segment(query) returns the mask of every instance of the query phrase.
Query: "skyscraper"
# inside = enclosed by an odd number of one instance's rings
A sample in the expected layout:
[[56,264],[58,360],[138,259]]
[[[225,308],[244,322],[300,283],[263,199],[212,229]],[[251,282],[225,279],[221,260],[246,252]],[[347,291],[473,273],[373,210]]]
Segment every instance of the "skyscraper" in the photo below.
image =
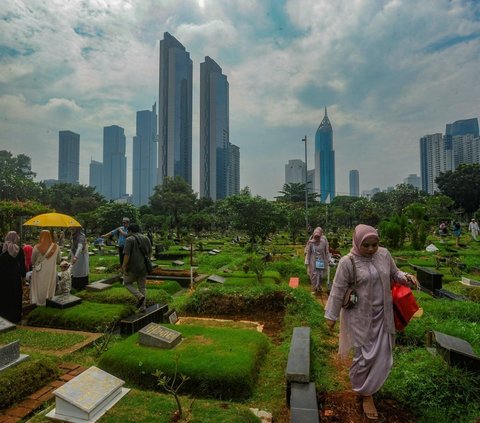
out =
[[126,139],[123,128],[116,125],[104,127],[103,136],[103,162],[102,193],[107,200],[116,200],[121,198],[126,195],[126,158],[125,154],[126,146]]
[[451,169],[447,155],[448,157],[446,146],[445,139],[441,133],[424,135],[419,141],[420,145],[420,160],[422,184],[422,190],[430,194],[434,194],[437,189],[435,182],[435,178],[441,173]]
[[403,183],[414,186],[416,188],[420,190],[422,189],[421,177],[415,174],[409,174],[403,181]]
[[240,151],[239,147],[229,142],[229,153],[228,186],[228,190],[227,195],[230,196],[234,195],[239,194],[240,190]]
[[470,134],[475,137],[479,137],[479,126],[477,118],[473,118],[469,119],[461,120],[455,122],[451,124],[446,124],[446,128],[445,135],[453,137],[453,136]]
[[163,38],[160,42],[158,125],[158,183],[161,184],[166,176],[181,176],[188,184],[192,185],[192,61],[189,54],[181,43],[166,31]]
[[305,162],[298,159],[289,160],[285,167],[285,184],[298,183],[305,184],[306,175]]
[[229,142],[229,84],[219,65],[207,55],[204,62],[200,64],[200,196],[209,198],[213,200],[222,199],[228,196]]
[[357,170],[350,170],[349,175],[349,186],[350,196],[357,197],[359,197],[360,193],[359,186],[359,171]]
[[97,192],[101,194],[103,191],[102,187],[103,169],[103,164],[100,162],[96,161],[92,159],[90,164],[89,167],[89,185],[90,187],[94,187]]
[[335,196],[335,153],[333,149],[333,130],[327,114],[327,109],[325,106],[325,115],[316,132],[315,139],[315,190],[319,195],[319,199],[321,203],[333,200]]
[[132,188],[133,204],[139,206],[148,204],[149,198],[152,194],[157,180],[157,145],[156,141],[157,125],[156,104],[154,104],[151,110],[138,111],[136,117],[136,134],[133,138],[133,169]]
[[68,130],[59,131],[59,148],[58,171],[58,182],[64,183],[79,184],[79,165],[80,143],[80,135]]

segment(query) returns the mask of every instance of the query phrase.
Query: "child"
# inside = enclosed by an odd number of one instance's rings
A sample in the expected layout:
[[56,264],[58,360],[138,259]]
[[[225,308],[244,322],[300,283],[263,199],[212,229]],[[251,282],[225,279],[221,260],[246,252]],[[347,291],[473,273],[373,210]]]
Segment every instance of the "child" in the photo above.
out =
[[64,260],[60,263],[60,267],[61,271],[58,273],[59,279],[58,285],[59,287],[59,295],[61,295],[66,296],[70,294],[71,286],[71,278],[70,263]]

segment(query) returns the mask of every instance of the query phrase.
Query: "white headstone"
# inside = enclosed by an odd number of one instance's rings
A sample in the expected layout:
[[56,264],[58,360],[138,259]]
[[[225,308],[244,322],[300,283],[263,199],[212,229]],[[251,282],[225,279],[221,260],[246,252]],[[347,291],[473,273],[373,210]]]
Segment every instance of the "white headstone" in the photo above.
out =
[[85,286],[85,289],[89,291],[101,291],[112,288],[112,286],[113,285],[100,282],[96,281],[98,282],[94,282]]

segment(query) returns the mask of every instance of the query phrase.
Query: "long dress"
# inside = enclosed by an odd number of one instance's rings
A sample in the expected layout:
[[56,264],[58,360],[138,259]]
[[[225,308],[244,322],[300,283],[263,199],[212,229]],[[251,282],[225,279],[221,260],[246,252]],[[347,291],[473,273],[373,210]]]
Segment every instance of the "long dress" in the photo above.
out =
[[22,315],[22,277],[25,277],[25,258],[22,249],[20,249],[16,257],[13,257],[6,251],[0,255],[0,268],[1,284],[0,307],[0,316],[14,323],[20,322]]
[[[318,243],[312,242],[314,241],[309,241],[306,250],[306,262],[308,266],[311,284],[312,291],[322,291],[322,280],[324,271],[328,271],[328,265],[330,258],[329,247],[328,242],[325,236],[321,236],[321,237]],[[317,259],[323,260],[324,265],[324,269],[320,269],[316,267],[315,263]],[[331,289],[328,286],[327,289]]]
[[88,283],[89,267],[89,259],[88,248],[86,238],[82,231],[81,233],[73,236],[72,240],[72,244],[70,252],[72,259],[76,256],[76,262],[72,264],[71,270],[72,282],[72,287],[77,290],[83,290]]
[[[56,251],[48,258],[45,258],[35,245],[32,254],[32,259],[33,269],[30,288],[30,302],[39,306],[44,306],[46,303],[46,299],[51,299],[55,294],[58,276],[57,275],[56,265],[60,263],[60,249],[57,245]],[[35,264],[43,256],[41,263],[41,270],[35,270]]]

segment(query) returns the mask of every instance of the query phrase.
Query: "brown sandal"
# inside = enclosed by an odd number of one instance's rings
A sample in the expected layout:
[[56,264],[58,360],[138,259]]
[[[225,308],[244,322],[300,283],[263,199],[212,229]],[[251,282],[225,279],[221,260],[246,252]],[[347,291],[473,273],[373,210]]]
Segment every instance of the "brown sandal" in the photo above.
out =
[[366,417],[370,420],[377,420],[378,418],[378,413],[374,403],[373,398],[372,396],[364,396],[362,406],[363,404],[363,410]]

